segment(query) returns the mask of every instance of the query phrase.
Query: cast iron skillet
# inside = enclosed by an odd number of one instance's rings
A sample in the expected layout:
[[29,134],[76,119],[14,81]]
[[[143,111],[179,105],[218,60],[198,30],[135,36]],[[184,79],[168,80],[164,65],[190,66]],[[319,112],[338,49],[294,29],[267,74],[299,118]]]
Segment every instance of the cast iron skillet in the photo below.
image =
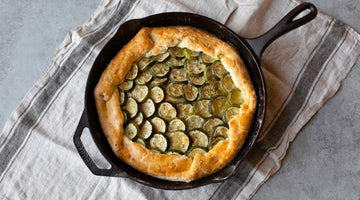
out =
[[[131,178],[136,181],[149,186],[165,189],[187,189],[225,180],[233,174],[237,166],[245,157],[252,148],[260,132],[264,120],[266,104],[266,90],[263,75],[260,66],[260,58],[265,48],[273,41],[282,35],[300,26],[305,24],[315,18],[317,14],[317,9],[313,4],[307,3],[303,3],[295,8],[282,19],[271,29],[260,37],[249,39],[242,38],[222,24],[209,18],[195,14],[176,12],[159,14],[140,19],[130,20],[122,24],[119,28],[117,32],[101,51],[95,61],[89,74],[86,87],[85,96],[85,107],[73,139],[76,147],[82,159],[93,174],[103,176]],[[235,158],[224,168],[216,173],[206,177],[189,183],[173,182],[155,178],[140,172],[123,162],[114,154],[102,130],[97,114],[93,92],[95,87],[98,82],[101,75],[107,65],[123,46],[143,27],[175,26],[176,25],[184,25],[199,28],[211,33],[235,47],[241,56],[250,75],[256,91],[257,97],[257,107],[251,130],[242,148]],[[111,165],[110,169],[101,169],[97,167],[86,151],[80,139],[84,128],[88,127],[95,142],[100,151]],[[305,15],[300,15],[303,11],[308,11]]]

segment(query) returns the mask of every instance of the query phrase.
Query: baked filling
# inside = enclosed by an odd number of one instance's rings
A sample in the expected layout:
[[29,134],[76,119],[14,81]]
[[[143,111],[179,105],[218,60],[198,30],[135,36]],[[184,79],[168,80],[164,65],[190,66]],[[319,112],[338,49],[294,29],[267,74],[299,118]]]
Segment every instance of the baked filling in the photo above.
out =
[[144,57],[133,63],[123,82],[118,87],[120,96],[119,100],[124,117],[124,135],[130,139],[157,153],[180,155],[186,155],[193,158],[196,154],[205,154],[217,144],[227,139],[228,123],[234,116],[240,113],[240,107],[243,102],[241,90],[235,86],[231,76],[220,61],[202,52],[193,51],[187,48],[171,47],[166,52],[148,57]]
[[158,178],[174,181],[189,182],[212,174],[226,166],[236,155],[240,150],[250,129],[256,105],[256,97],[254,89],[246,68],[237,52],[233,47],[210,34],[206,32],[192,27],[179,26],[165,27],[143,28],[122,48],[105,69],[94,91],[96,106],[102,128],[107,139],[116,156],[139,171]]

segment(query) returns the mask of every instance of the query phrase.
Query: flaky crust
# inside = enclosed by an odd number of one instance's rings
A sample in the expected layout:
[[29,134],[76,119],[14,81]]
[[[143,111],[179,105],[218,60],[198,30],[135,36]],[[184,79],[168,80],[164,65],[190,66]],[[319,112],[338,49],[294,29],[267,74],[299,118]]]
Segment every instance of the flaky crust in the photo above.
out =
[[[256,97],[253,86],[247,71],[240,57],[234,48],[210,34],[204,31],[190,27],[180,26],[172,27],[142,28],[132,40],[126,44],[112,60],[103,73],[95,89],[94,94],[100,121],[105,134],[115,154],[122,160],[138,170],[142,172],[158,178],[175,181],[189,182],[211,174],[221,169],[234,158],[241,148],[246,138],[250,128],[256,105]],[[244,102],[240,109],[240,114],[234,117],[229,123],[228,139],[219,143],[212,149],[205,154],[196,154],[194,158],[184,156],[162,154],[156,153],[131,140],[124,136],[123,131],[124,118],[120,106],[119,97],[119,93],[116,88],[123,80],[125,76],[130,69],[132,63],[145,54],[147,56],[156,55],[165,51],[170,47],[178,46],[182,48],[187,48],[196,51],[201,51],[215,58],[220,59],[224,66],[230,73],[235,85],[242,91]]]

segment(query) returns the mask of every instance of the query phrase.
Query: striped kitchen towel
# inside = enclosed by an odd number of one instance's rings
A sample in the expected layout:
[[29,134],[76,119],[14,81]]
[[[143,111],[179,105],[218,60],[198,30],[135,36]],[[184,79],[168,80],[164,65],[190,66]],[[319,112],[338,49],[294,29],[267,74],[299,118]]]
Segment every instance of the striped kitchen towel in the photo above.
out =
[[[126,20],[143,17],[161,12],[180,11],[193,12],[210,17],[226,25],[243,37],[252,37],[257,36],[269,29],[299,2],[290,0],[222,0],[202,1],[168,0],[104,0],[87,23],[72,30],[58,49],[49,69],[28,93],[10,117],[0,135],[0,199],[157,199],[249,199],[263,183],[281,167],[281,161],[285,155],[290,142],[296,137],[300,130],[330,97],[334,95],[360,54],[359,34],[338,20],[321,13],[312,22],[285,35],[268,47],[263,56],[261,64],[266,80],[268,95],[268,104],[266,120],[261,137],[253,150],[240,165],[233,177],[223,182],[184,191],[169,191],[151,188],[127,179],[95,176],[88,170],[75,149],[72,138],[84,107],[84,91],[87,76],[94,60],[101,49],[114,34],[119,26]],[[91,155],[102,168],[108,165],[95,146],[89,134],[84,134],[82,139]]]

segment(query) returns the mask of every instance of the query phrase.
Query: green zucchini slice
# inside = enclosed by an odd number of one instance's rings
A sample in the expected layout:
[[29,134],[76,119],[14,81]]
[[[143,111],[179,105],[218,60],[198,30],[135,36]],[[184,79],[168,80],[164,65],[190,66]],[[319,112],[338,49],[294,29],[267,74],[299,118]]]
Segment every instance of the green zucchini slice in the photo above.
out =
[[198,115],[192,115],[188,116],[185,120],[186,126],[186,128],[188,131],[201,128],[204,122],[204,121],[205,120]]
[[165,100],[166,101],[170,103],[175,104],[186,103],[186,100],[184,98],[178,97],[172,97],[168,95],[166,95]]
[[141,125],[139,133],[139,137],[144,138],[142,139],[146,139],[150,137],[153,131],[153,128],[151,123],[147,120],[145,121],[143,121],[145,122]]
[[189,147],[190,143],[189,137],[183,132],[179,132],[180,131],[176,132],[171,132],[168,134],[169,140],[169,150],[180,151],[178,152],[185,153]]
[[210,93],[211,97],[215,97],[223,94],[223,91],[221,89],[220,83],[217,81],[213,82],[212,82],[210,86]]
[[211,149],[215,147],[215,145],[216,145],[221,142],[225,140],[223,137],[216,137],[211,143],[209,149]]
[[199,90],[200,90],[200,98],[202,99],[206,99],[211,98],[211,96],[210,85],[208,84],[203,85]]
[[138,72],[139,70],[137,65],[135,64],[133,64],[125,78],[128,80],[132,80],[136,78],[138,74]]
[[194,148],[186,155],[189,157],[194,158],[196,154],[203,154],[207,153],[204,149],[200,148]]
[[190,50],[186,48],[184,48],[183,51],[183,53],[188,60],[197,60],[200,53],[199,52]]
[[228,102],[226,97],[224,96],[218,96],[212,101],[211,106],[211,113],[215,116],[222,118],[227,108],[230,106]]
[[153,150],[158,150],[162,152],[166,151],[168,144],[168,142],[166,138],[161,134],[154,134],[154,136],[150,139],[149,144],[150,144],[150,148]]
[[164,120],[158,117],[155,117],[151,119],[151,123],[155,131],[161,133],[165,133],[166,129],[166,125]]
[[121,107],[125,101],[125,93],[124,92],[120,90],[119,93],[119,98]]
[[194,146],[198,146],[206,148],[207,147],[209,142],[208,137],[204,132],[198,130],[194,130],[189,132],[189,135],[191,139],[193,147]]
[[143,71],[147,69],[154,61],[152,58],[146,57],[144,57],[140,59],[137,64],[139,68],[140,71]]
[[202,62],[206,64],[210,64],[215,62],[216,60],[216,59],[202,52],[200,56]]
[[138,112],[138,104],[135,99],[134,99],[130,97],[130,98],[127,99],[126,103],[123,107],[123,109],[127,111],[129,115],[128,117],[132,118],[136,116]]
[[133,123],[129,123],[126,127],[125,126],[124,133],[128,138],[132,140],[132,139],[136,137],[136,136],[139,132],[139,130],[138,126]]
[[209,137],[211,137],[215,127],[220,126],[218,125],[223,125],[224,123],[221,119],[217,118],[213,118],[208,120],[204,123],[203,129],[208,136]]
[[175,151],[167,151],[166,154],[171,155],[181,156],[181,154]]
[[184,66],[186,59],[179,59],[175,57],[170,57],[167,61],[168,64],[172,66],[170,67],[179,67]]
[[168,127],[168,131],[170,132],[181,131],[185,131],[186,129],[185,123],[182,120],[178,119],[174,119],[170,121]]
[[153,65],[150,69],[151,71],[154,75],[154,76],[159,77],[164,77],[168,73],[170,69],[168,65],[165,63],[157,63]]
[[227,109],[225,113],[225,121],[228,122],[236,115],[238,115],[240,112],[240,108],[238,107],[231,107]]
[[187,101],[194,101],[198,96],[198,88],[195,87],[190,84],[186,84],[188,85],[183,86],[184,96]]
[[142,123],[144,118],[142,113],[140,111],[137,116],[136,116],[132,122],[138,126],[140,126]]
[[174,118],[176,117],[177,113],[176,108],[175,110],[174,106],[167,102],[163,102],[165,103],[161,103],[158,110],[158,115],[162,118],[168,121],[169,121]]
[[201,86],[205,83],[205,79],[203,75],[199,75],[195,76],[188,76],[188,78],[192,84],[196,85],[197,86]]
[[208,83],[212,83],[212,82],[217,80],[217,78],[213,73],[212,65],[209,66],[208,65],[204,71],[204,73],[205,81]]
[[194,114],[194,110],[192,105],[190,104],[177,104],[178,117],[180,118],[184,118],[190,115]]
[[171,55],[176,57],[181,58],[185,56],[183,50],[181,48],[177,47],[171,47],[168,49]]
[[139,102],[141,103],[142,102],[148,97],[149,93],[149,88],[145,85],[136,85],[133,90],[129,93],[129,96],[133,98]]
[[194,109],[197,114],[204,118],[208,118],[211,117],[210,108],[211,102],[212,101],[204,99],[206,100],[201,100],[197,101],[192,105],[194,105]]
[[215,129],[214,133],[214,137],[216,137],[220,136],[224,138],[227,138],[228,134],[227,136],[228,127],[227,129],[225,126],[217,126]]
[[239,89],[235,89],[231,91],[228,96],[228,99],[231,104],[231,105],[236,106],[240,106],[244,101],[242,94],[242,93]]
[[213,69],[214,75],[215,75],[219,78],[221,78],[227,73],[228,73],[226,69],[224,67],[221,62],[215,62],[213,65]]
[[224,76],[221,80],[221,86],[222,88],[225,92],[229,92],[235,88],[235,86],[231,77],[230,74],[228,74]]
[[167,95],[169,95],[171,97],[178,97],[182,96],[183,92],[183,84],[177,83],[172,83],[174,82],[167,84],[166,91]]
[[156,109],[155,111],[155,106],[154,102],[150,99],[147,99],[145,102],[140,105],[140,109],[142,113],[143,113],[146,118],[148,118],[152,116],[155,113]]
[[187,81],[186,70],[185,68],[181,68],[177,69],[172,69],[170,73],[170,78],[172,81],[179,82],[183,82]]
[[136,84],[140,85],[144,85],[148,83],[153,77],[150,71],[143,71],[145,72],[141,72],[137,78],[135,80]]
[[201,74],[205,69],[206,67],[207,66],[201,63],[197,60],[187,60],[185,64],[185,67],[187,71],[190,75],[196,75]]
[[159,54],[155,56],[155,60],[158,62],[164,62],[169,56],[170,55],[169,52],[164,52],[166,53]]
[[133,81],[129,80],[130,81],[125,81],[121,83],[120,83],[118,87],[122,90],[124,91],[128,91],[128,90],[132,89],[133,85],[134,85]]
[[167,77],[162,77],[164,78],[155,78],[151,81],[150,85],[153,87],[158,86],[166,82],[168,79]]
[[126,123],[129,117],[128,118],[129,115],[127,111],[123,110],[122,113],[123,115],[123,119],[125,120],[122,120]]
[[146,147],[146,143],[144,139],[142,138],[137,138],[136,141],[138,143],[145,147]]
[[163,89],[157,86],[155,87],[153,87],[150,92],[150,97],[155,103],[159,103],[163,101],[165,97],[165,95]]

